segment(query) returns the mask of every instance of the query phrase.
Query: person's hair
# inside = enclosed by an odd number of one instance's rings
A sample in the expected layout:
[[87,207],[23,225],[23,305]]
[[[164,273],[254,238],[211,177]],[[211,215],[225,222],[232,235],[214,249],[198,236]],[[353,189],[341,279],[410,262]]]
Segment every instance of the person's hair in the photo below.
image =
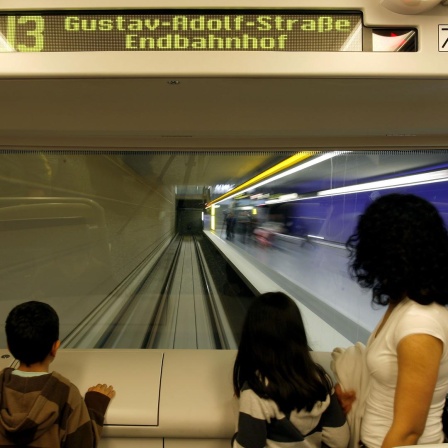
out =
[[57,314],[51,306],[42,302],[30,301],[18,305],[11,310],[6,320],[5,329],[8,346],[12,355],[21,362],[28,366],[35,363],[43,361],[50,353],[53,345],[59,338],[59,319]]
[[403,298],[408,297],[418,303],[425,305],[436,302],[445,306],[448,302],[448,234],[444,223],[436,208],[426,200],[411,194],[390,194],[379,198],[369,205],[365,211],[359,218],[355,233],[348,238],[346,245],[350,256],[349,268],[351,275],[362,287],[372,289],[372,302],[382,305],[400,302]]
[[247,386],[262,398],[272,399],[278,406],[281,411],[287,414],[295,409],[299,410],[304,409],[311,410],[317,401],[324,401],[332,388],[331,380],[323,368],[313,361],[310,354],[305,330],[299,309],[292,299],[282,292],[272,292],[260,295],[249,307],[244,323],[239,347],[234,366],[233,381],[235,395],[239,397],[243,387]]

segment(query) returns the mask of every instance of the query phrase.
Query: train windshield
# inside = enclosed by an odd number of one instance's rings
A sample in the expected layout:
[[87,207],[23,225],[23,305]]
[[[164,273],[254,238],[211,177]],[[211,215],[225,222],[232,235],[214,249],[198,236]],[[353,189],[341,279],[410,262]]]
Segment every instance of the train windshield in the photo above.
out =
[[[380,318],[382,311],[371,306],[369,291],[361,289],[349,275],[346,242],[366,206],[380,196],[393,192],[413,193],[433,202],[448,225],[448,151],[341,151],[295,152],[254,151],[246,152],[145,151],[135,152],[97,151],[10,151],[0,153],[0,283],[2,287],[1,312],[4,317],[16,304],[29,300],[39,300],[51,304],[59,314],[62,346],[68,348],[161,348],[236,349],[245,313],[256,294],[270,289],[283,290],[293,297],[304,312],[311,349],[321,350],[365,340]],[[0,347],[7,347],[2,325]]]

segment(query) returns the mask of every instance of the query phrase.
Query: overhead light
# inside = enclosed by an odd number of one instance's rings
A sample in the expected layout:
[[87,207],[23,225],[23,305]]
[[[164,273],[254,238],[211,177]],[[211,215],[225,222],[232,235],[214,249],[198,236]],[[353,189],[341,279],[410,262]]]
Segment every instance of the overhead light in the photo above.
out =
[[[214,193],[225,193],[233,189],[235,185],[231,184],[218,184],[213,187]],[[212,188],[211,186],[210,188]]]
[[280,173],[254,185],[252,188],[257,188],[261,186],[290,175],[308,168],[312,166],[339,155],[350,152],[351,151],[340,151],[328,153],[316,158],[302,164],[298,165],[291,169]]
[[305,159],[310,157],[316,153],[312,152],[300,152],[289,158],[272,167],[240,185],[234,188],[228,192],[208,203],[206,207],[209,207],[213,204],[215,204],[234,197],[238,194],[247,190],[254,187],[259,182],[264,179],[300,162]]
[[258,194],[251,195],[250,198],[252,200],[258,200],[265,199],[270,197],[270,194],[268,193],[256,193]]
[[311,238],[324,240],[324,237],[315,235],[308,234],[307,236]]
[[287,194],[279,196],[277,199],[267,200],[266,199],[265,204],[270,204],[288,202],[293,201],[297,199],[298,198],[298,194],[296,193],[290,193],[292,194]]
[[317,197],[330,196],[328,197],[346,194],[350,194],[362,192],[404,187],[416,185],[420,185],[441,182],[448,181],[448,170],[441,170],[432,172],[399,177],[391,179],[376,181],[344,187],[335,188],[326,190],[319,191],[314,194],[297,195],[296,199],[290,198],[281,198],[265,201],[266,205],[270,204],[312,199]]
[[419,185],[439,182],[448,181],[448,170],[441,170],[432,172],[400,177],[391,179],[376,181],[350,186],[324,190],[317,192],[317,196],[332,196],[345,194],[349,194],[367,191],[387,189],[390,188],[397,188],[415,185]]
[[[334,152],[326,153],[325,154],[303,163],[299,163],[315,154],[314,152],[307,152],[299,153],[291,157],[258,175],[227,193],[207,204],[207,208],[214,204],[230,199],[249,189],[254,189],[295,173],[332,158],[339,155],[351,152],[352,151],[338,151]],[[286,170],[284,169],[294,165],[293,168]]]

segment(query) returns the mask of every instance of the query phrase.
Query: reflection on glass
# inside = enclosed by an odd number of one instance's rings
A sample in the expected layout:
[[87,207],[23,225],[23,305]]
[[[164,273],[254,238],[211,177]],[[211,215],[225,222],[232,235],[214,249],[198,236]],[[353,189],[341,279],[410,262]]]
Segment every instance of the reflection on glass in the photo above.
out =
[[[5,316],[18,302],[35,299],[48,302],[57,310],[61,320],[61,338],[65,347],[150,348],[236,348],[245,311],[259,285],[248,285],[234,268],[233,255],[243,256],[247,270],[257,269],[318,316],[350,342],[364,339],[379,319],[378,311],[371,307],[368,292],[362,291],[348,275],[345,243],[363,209],[377,197],[395,191],[414,193],[432,201],[448,224],[447,176],[442,175],[448,168],[448,151],[344,152],[330,158],[318,152],[298,163],[317,161],[306,168],[255,188],[250,186],[222,201],[220,197],[291,156],[295,153],[157,153],[153,152],[100,154],[41,152],[22,153],[10,151],[0,154],[0,281],[2,285],[1,313]],[[429,173],[432,181],[388,186],[395,178],[422,179]],[[357,192],[357,186],[370,183],[373,188]],[[0,347],[6,347],[3,330],[0,335]],[[309,328],[311,343],[315,329]]]
[[417,30],[413,29],[372,29],[372,51],[377,52],[415,52],[418,50],[417,39]]

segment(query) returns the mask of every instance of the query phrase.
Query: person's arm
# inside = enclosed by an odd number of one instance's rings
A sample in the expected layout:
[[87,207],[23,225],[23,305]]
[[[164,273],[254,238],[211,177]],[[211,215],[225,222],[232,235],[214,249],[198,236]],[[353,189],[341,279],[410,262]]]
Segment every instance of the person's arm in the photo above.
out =
[[394,414],[392,424],[382,444],[382,448],[389,448],[398,446],[415,445],[424,431],[429,410],[438,376],[439,366],[443,349],[443,344],[441,340],[427,334],[412,334],[402,339],[397,346],[398,366],[398,376],[394,404]]
[[334,387],[335,393],[339,403],[343,410],[345,414],[347,414],[351,411],[352,407],[353,404],[356,399],[356,392],[352,390],[347,391],[343,391],[341,386],[338,382]]
[[110,401],[115,395],[115,391],[112,386],[109,386],[105,384],[97,384],[97,385],[89,388],[85,396],[85,401],[90,417],[93,431],[96,442],[98,445],[104,423],[104,417]]
[[83,401],[81,397],[81,399],[73,410],[68,418],[66,430],[67,434],[61,446],[64,448],[95,448],[98,446],[104,422],[104,416],[110,401],[115,396],[115,392],[112,386],[98,384],[98,385],[89,388]]

